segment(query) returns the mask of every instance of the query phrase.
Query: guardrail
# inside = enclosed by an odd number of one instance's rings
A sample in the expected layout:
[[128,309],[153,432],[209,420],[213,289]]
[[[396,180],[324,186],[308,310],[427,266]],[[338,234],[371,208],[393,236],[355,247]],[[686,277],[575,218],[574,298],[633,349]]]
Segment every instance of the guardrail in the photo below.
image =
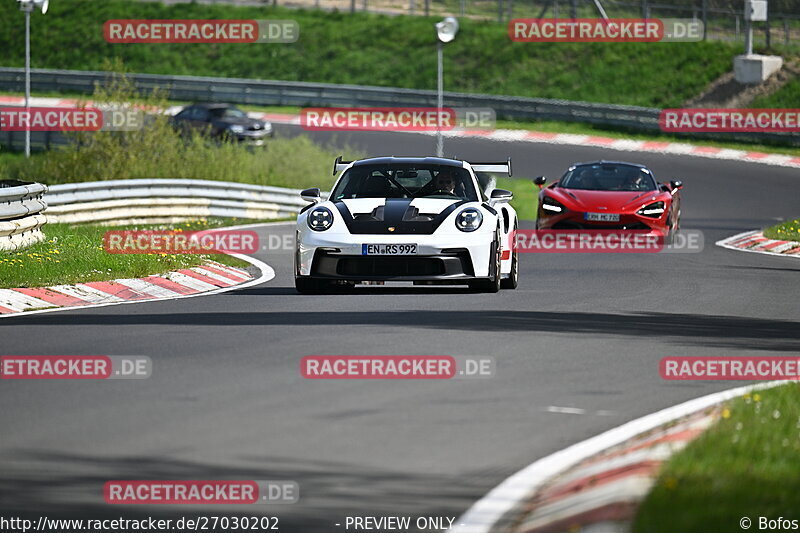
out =
[[41,228],[46,222],[46,217],[41,213],[48,207],[42,195],[48,190],[44,184],[12,180],[0,181],[0,251],[21,249],[44,239],[44,235]]
[[175,223],[191,219],[211,217],[230,217],[262,220],[295,216],[300,209],[308,204],[299,197],[300,190],[218,181],[186,179],[133,179],[64,184],[51,186],[46,196],[48,221],[55,223],[94,223],[110,225],[123,224]]
[[[385,87],[230,78],[143,74],[127,74],[139,90],[150,91],[157,88],[165,92],[168,98],[174,100],[220,102],[269,106],[408,107],[435,107],[437,103],[436,91]],[[658,120],[661,109],[654,108],[538,98],[450,92],[444,92],[444,104],[448,107],[493,108],[498,119],[548,120],[586,123],[649,132],[660,132]],[[30,72],[32,91],[94,93],[95,84],[105,84],[111,73],[100,71],[79,71],[44,69],[35,69]],[[776,133],[691,134],[690,136],[711,139],[753,141],[770,141],[800,145],[800,135]],[[20,92],[24,91],[24,69],[0,67],[0,90]],[[33,141],[34,145],[48,147],[64,142],[59,133],[50,136],[40,135]],[[13,146],[21,137],[10,132],[0,132],[0,143]]]
[[[437,106],[437,95],[435,91],[385,87],[331,84],[321,83],[144,74],[127,74],[139,90],[161,89],[173,100],[228,102],[243,104],[279,106],[366,106],[370,107]],[[575,121],[653,129],[658,130],[658,109],[642,107],[480,94],[444,92],[445,105],[449,107],[492,107],[499,117]],[[31,87],[33,91],[50,92],[54,91],[92,94],[97,83],[104,84],[109,78],[109,72],[36,69],[31,71]],[[2,67],[0,71],[0,89],[18,92],[24,91],[24,69]]]

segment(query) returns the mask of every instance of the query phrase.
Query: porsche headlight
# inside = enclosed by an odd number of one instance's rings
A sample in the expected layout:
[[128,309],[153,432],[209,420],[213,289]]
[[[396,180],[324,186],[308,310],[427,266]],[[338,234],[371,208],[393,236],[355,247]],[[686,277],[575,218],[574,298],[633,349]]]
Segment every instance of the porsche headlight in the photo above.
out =
[[309,214],[307,218],[308,227],[315,231],[324,231],[330,228],[333,223],[333,214],[327,207],[315,207]]
[[644,216],[652,218],[658,218],[664,213],[665,209],[665,203],[662,201],[649,204],[637,211],[638,214]]
[[477,230],[481,225],[483,221],[483,215],[478,209],[472,208],[468,208],[461,211],[457,216],[455,220],[455,223],[458,229],[465,232],[471,232]]
[[565,207],[554,199],[548,196],[545,196],[542,201],[542,209],[549,212],[554,213],[560,213],[564,211]]

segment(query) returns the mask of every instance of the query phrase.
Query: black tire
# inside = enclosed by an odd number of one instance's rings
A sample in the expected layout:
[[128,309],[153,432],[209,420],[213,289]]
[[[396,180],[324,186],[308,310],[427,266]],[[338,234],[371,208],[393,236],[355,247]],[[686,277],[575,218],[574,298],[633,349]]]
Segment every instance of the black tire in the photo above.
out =
[[495,235],[495,239],[492,245],[491,252],[494,258],[494,263],[490,269],[490,278],[486,279],[481,279],[470,281],[469,285],[472,290],[485,293],[496,293],[500,291],[502,282],[501,269],[501,258],[500,233],[498,228]]
[[329,286],[326,281],[313,278],[303,277],[295,277],[295,287],[298,292],[302,294],[324,294]]
[[670,246],[674,245],[675,241],[675,236],[679,229],[679,221],[673,222],[670,218],[667,222],[667,231],[664,237],[663,246]]
[[[512,246],[511,271],[508,278],[501,280],[501,288],[511,290],[516,289],[518,286],[519,275],[518,268],[518,255],[514,246]],[[518,228],[517,229],[517,224],[514,225],[514,236]]]

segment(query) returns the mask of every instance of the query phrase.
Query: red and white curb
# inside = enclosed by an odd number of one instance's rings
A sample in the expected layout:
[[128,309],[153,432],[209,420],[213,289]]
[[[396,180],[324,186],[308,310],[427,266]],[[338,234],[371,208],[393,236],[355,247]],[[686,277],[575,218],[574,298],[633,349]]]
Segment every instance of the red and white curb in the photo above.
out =
[[[717,159],[744,161],[779,166],[800,168],[800,157],[791,155],[775,154],[695,145],[684,143],[623,139],[588,135],[530,131],[517,129],[473,130],[462,129],[441,132],[444,137],[462,137],[479,138],[501,142],[527,142],[603,148],[622,151],[645,152],[694,156]],[[276,123],[300,125],[299,115],[268,113],[249,113],[256,118],[261,118]],[[436,132],[416,132],[435,136]]]
[[800,258],[800,242],[795,241],[775,240],[766,238],[761,231],[750,231],[733,236],[716,242],[717,246],[729,249],[780,256]]
[[[791,155],[764,153],[760,152],[693,145],[685,143],[623,139],[589,135],[542,132],[514,129],[479,130],[457,129],[443,132],[443,136],[479,138],[501,142],[526,142],[602,148],[623,151],[684,155],[716,159],[741,161],[794,168],[800,168],[800,157]],[[300,125],[300,116],[295,114],[250,112],[250,117],[261,118],[280,124]],[[79,100],[56,98],[33,97],[29,105],[36,107],[70,107],[75,105]],[[16,96],[0,96],[0,104],[15,105],[24,105],[24,98]],[[175,114],[183,106],[172,106],[164,111],[168,114]],[[415,132],[434,136],[436,132]]]
[[533,498],[526,514],[512,530],[515,533],[553,533],[563,531],[627,531],[632,522],[639,504],[647,496],[655,481],[662,463],[703,432],[717,417],[716,411],[695,414],[677,423],[659,429],[579,463],[551,481]]
[[59,285],[37,288],[0,289],[0,318],[12,316],[77,308],[96,307],[120,304],[181,298],[218,293],[262,283],[274,278],[274,271],[266,264],[253,258],[236,254],[235,256],[247,261],[260,269],[261,275],[257,277],[242,269],[211,261],[199,266],[138,279],[117,279],[109,281],[80,283],[72,285]]
[[[704,418],[708,410],[748,392],[770,388],[786,382],[774,381],[734,388],[685,402],[632,421],[540,459],[508,478],[477,502],[460,517],[449,531],[456,533],[526,533],[551,531],[550,526],[566,522],[570,524],[584,513],[599,525],[591,531],[607,530],[598,524],[605,522],[610,526],[620,517],[631,515],[626,506],[638,493],[638,502],[646,493],[641,479],[626,472],[626,467],[657,460],[663,462],[666,453],[675,451],[665,443],[684,441],[681,447],[708,423]],[[665,426],[676,422],[683,425],[682,431],[674,432]],[[592,487],[591,478],[605,476],[604,482]],[[543,504],[538,507],[530,504],[538,501]],[[604,508],[606,514],[596,511]],[[515,529],[516,525],[527,529]],[[615,478],[615,470],[620,470]],[[630,494],[631,498],[621,496]]]

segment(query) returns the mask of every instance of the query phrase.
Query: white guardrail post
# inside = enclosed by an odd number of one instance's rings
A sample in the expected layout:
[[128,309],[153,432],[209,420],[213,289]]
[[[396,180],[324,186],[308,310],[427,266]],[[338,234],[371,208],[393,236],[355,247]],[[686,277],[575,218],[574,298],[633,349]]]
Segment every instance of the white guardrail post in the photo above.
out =
[[45,185],[38,183],[25,182],[14,180],[2,180],[0,184],[0,251],[17,250],[38,242],[45,238],[41,228],[46,222],[46,217],[41,213],[46,209],[47,205],[43,199],[43,194],[48,190]]
[[45,197],[48,207],[47,218],[50,223],[91,223],[107,225],[133,224],[174,223],[192,219],[214,217],[228,217],[260,220],[293,217],[308,203],[299,197],[300,190],[220,181],[187,179],[135,179],[131,180],[115,180],[56,185],[50,187]]

